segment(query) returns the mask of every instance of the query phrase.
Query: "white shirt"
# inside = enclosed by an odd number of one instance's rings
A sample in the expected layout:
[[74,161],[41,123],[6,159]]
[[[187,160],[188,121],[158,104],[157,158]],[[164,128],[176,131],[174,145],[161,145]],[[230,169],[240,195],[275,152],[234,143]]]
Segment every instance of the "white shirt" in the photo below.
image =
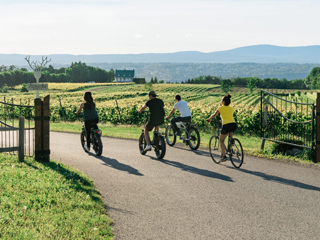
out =
[[186,101],[183,101],[182,100],[178,101],[178,102],[174,104],[173,108],[179,110],[179,112],[182,114],[179,116],[183,117],[187,117],[191,116],[191,112]]

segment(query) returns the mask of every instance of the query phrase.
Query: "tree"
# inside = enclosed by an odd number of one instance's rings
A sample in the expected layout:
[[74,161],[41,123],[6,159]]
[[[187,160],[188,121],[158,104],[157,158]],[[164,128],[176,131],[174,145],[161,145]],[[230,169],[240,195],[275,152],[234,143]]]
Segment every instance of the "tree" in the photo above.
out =
[[70,67],[66,69],[66,74],[70,77],[70,81],[73,82],[81,82],[79,83],[90,81],[89,69],[88,69],[86,64],[84,63],[78,62],[80,63],[74,62],[76,63],[72,63]]
[[27,85],[26,83],[22,83],[21,93],[22,92],[28,92]]
[[251,95],[253,91],[253,90],[256,86],[256,84],[258,81],[258,79],[253,77],[251,78],[249,78],[247,82],[247,86],[250,90]]
[[221,90],[227,94],[234,86],[234,83],[229,79],[224,79],[226,80],[222,80],[221,85]]
[[156,83],[157,85],[158,81],[156,76],[154,79],[154,83]]
[[149,82],[145,84],[145,88],[148,92],[149,91],[153,90],[153,87],[151,82]]
[[310,74],[306,77],[304,81],[306,86],[310,88],[311,89],[319,89],[320,87],[320,67],[315,67],[317,68],[313,68]]

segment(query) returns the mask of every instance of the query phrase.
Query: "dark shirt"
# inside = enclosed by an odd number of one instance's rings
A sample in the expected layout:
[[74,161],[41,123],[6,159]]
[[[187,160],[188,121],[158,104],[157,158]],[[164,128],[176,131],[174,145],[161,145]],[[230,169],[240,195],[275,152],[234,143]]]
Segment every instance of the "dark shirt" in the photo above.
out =
[[84,106],[83,110],[84,116],[84,121],[90,120],[97,119],[99,118],[95,107],[95,103],[93,103],[93,107],[90,108],[88,103],[85,103]]
[[162,100],[157,98],[154,98],[148,101],[147,100],[146,106],[149,107],[150,113],[150,118],[149,122],[151,122],[155,125],[160,125],[164,123],[164,119],[165,113],[164,108],[164,104]]

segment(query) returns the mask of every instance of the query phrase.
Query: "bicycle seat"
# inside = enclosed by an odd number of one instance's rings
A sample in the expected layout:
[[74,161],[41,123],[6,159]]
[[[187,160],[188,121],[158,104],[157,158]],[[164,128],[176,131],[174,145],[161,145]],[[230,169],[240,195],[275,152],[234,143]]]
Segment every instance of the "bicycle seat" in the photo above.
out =
[[181,122],[189,123],[192,121],[190,120],[184,120]]

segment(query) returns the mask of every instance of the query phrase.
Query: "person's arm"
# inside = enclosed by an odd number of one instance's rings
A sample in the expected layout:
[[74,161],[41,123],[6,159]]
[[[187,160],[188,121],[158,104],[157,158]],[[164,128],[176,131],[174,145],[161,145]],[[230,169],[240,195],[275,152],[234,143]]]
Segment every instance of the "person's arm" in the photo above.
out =
[[147,107],[147,105],[145,105],[139,109],[138,112],[138,113],[142,113]]
[[175,111],[176,109],[174,107],[166,118],[167,119],[169,119]]
[[217,109],[214,114],[211,115],[207,120],[207,122],[211,122],[211,119],[215,117],[219,114],[219,110]]
[[82,110],[84,106],[84,103],[81,103],[78,110],[75,112],[75,115],[78,115]]

